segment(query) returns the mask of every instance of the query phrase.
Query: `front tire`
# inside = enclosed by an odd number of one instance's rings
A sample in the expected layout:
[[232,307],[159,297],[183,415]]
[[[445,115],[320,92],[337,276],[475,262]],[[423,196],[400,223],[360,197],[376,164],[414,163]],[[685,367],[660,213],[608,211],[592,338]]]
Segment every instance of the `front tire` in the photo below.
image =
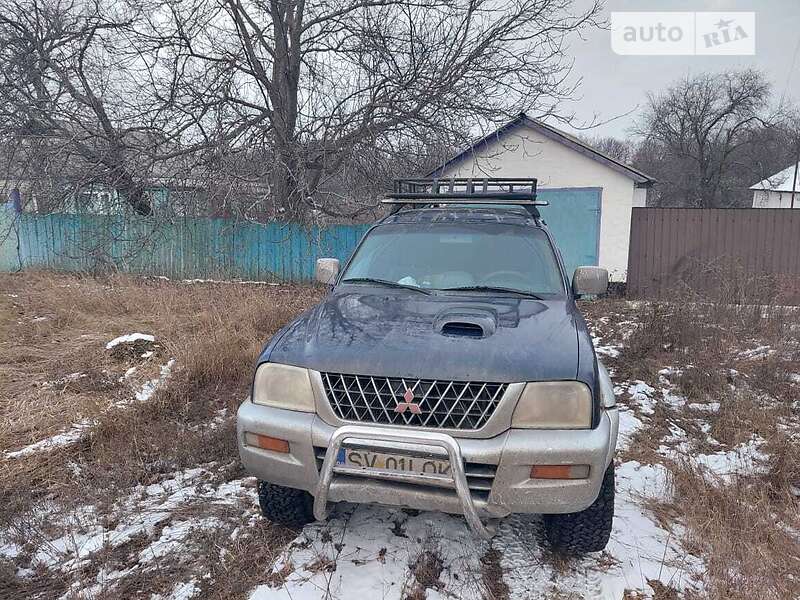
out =
[[564,554],[577,555],[604,550],[609,540],[613,524],[615,491],[614,480],[614,467],[613,462],[606,470],[598,497],[591,506],[581,512],[564,514],[545,515],[544,520],[546,535],[553,549]]
[[315,520],[313,514],[313,497],[308,491],[280,486],[259,480],[258,487],[258,495],[260,508],[263,516],[273,522],[293,528],[301,528],[305,525]]

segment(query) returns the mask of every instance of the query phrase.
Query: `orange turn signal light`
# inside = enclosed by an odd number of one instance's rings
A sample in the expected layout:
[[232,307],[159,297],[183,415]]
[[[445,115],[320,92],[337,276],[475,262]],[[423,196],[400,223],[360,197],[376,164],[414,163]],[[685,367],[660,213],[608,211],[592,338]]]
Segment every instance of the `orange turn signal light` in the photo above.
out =
[[533,465],[531,468],[530,478],[535,479],[584,479],[589,477],[589,465]]
[[289,453],[289,443],[285,440],[251,432],[245,432],[245,441],[247,445],[257,447],[266,450],[282,453]]

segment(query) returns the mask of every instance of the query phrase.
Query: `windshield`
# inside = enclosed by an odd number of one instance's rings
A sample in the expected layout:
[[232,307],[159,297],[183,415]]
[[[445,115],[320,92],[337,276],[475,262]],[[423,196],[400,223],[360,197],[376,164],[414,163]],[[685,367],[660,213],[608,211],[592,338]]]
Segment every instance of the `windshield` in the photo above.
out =
[[550,243],[544,232],[538,229],[497,223],[445,224],[390,224],[378,226],[371,231],[361,244],[342,277],[341,282],[359,283],[380,282],[433,290],[452,290],[456,289],[519,292],[547,298],[564,296],[564,288],[556,259]]

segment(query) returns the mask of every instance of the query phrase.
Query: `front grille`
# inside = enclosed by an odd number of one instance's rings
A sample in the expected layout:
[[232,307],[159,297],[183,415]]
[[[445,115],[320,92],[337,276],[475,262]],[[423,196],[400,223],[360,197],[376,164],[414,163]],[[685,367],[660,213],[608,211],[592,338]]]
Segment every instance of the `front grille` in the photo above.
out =
[[341,420],[406,426],[472,430],[482,428],[495,411],[506,389],[505,383],[469,382],[378,377],[332,373],[322,373],[323,385],[333,411]]

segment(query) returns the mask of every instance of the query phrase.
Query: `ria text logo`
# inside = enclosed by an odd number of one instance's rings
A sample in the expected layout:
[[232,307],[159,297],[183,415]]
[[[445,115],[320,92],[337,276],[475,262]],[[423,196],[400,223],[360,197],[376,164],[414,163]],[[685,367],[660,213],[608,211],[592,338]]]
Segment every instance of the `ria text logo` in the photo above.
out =
[[611,12],[611,41],[613,52],[622,55],[755,55],[755,12]]

